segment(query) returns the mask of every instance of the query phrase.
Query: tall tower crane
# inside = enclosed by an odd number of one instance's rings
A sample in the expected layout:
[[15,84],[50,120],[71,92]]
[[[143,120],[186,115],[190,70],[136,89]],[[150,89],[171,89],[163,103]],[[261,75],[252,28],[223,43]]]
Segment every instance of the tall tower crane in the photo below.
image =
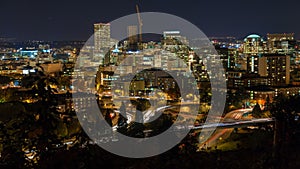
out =
[[142,43],[142,27],[143,25],[142,20],[140,14],[139,6],[137,5],[136,4],[136,9],[138,17],[139,27],[139,42]]

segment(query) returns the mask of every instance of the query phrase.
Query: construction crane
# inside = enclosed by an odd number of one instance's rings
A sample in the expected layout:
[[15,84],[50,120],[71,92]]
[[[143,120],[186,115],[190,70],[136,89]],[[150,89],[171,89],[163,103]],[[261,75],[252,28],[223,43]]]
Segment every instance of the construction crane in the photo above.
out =
[[142,43],[142,27],[143,25],[142,20],[140,14],[139,6],[137,5],[136,4],[136,9],[138,17],[139,27],[139,42]]

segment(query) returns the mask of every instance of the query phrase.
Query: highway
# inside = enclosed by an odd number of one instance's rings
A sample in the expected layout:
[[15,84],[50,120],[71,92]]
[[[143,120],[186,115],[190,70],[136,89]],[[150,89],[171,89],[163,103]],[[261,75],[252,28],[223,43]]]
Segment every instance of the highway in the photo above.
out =
[[201,131],[209,130],[209,128],[215,129],[217,126],[217,130],[213,133],[211,137],[210,137],[199,145],[199,149],[204,148],[211,147],[215,146],[220,138],[225,139],[229,137],[233,131],[234,128],[239,128],[256,125],[263,123],[270,123],[274,122],[274,118],[261,118],[257,119],[250,116],[249,115],[252,111],[252,109],[239,109],[228,113],[225,116],[221,121],[220,123],[209,124],[205,124],[200,126],[197,126],[193,128],[194,130],[201,129],[203,129]]
[[223,117],[223,121],[241,120],[246,119],[251,119],[251,117],[249,118],[248,114],[252,112],[252,108],[248,108],[246,109],[240,109],[232,111],[226,114],[224,118]]
[[[250,126],[255,126],[259,124],[266,123],[271,123],[275,120],[271,118],[264,118],[258,119],[252,118],[249,114],[253,109],[238,109],[240,110],[235,110],[227,114],[223,117],[219,123],[212,123],[206,124],[206,123],[195,126],[193,125],[179,125],[173,126],[171,132],[179,132],[184,130],[188,130],[197,131],[198,130],[202,132],[209,131],[214,131],[214,133],[206,140],[200,143],[200,148],[208,145],[212,147],[215,146],[219,138],[225,139],[228,138],[234,129],[235,128],[240,128]],[[143,118],[144,122],[150,122],[161,114],[165,110],[174,108],[174,106],[163,106],[161,107],[147,110],[143,112]],[[100,137],[100,142],[104,142],[117,141],[117,139],[112,136],[112,133],[107,133]],[[135,116],[133,112],[131,113],[127,112],[128,123],[129,122],[134,120]],[[114,126],[114,131],[115,131],[117,126]]]

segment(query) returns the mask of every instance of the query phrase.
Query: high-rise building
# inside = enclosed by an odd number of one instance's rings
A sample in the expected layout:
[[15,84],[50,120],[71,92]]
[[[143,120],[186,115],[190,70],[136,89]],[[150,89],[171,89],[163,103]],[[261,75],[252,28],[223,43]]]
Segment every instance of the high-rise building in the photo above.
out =
[[128,49],[131,50],[137,50],[138,34],[138,30],[136,25],[131,25],[127,27],[127,31],[128,43]]
[[267,49],[266,45],[264,41],[260,36],[255,34],[252,34],[248,36],[244,39],[243,48],[243,52],[244,54],[253,55],[257,55],[265,52]]
[[259,61],[260,57],[257,55],[250,55],[252,56],[248,56],[247,59],[247,73],[251,74],[252,73],[259,74]]
[[289,84],[290,82],[290,57],[289,55],[277,54],[265,54],[262,56],[256,56],[258,55],[248,57],[247,60],[247,73],[253,74],[257,74],[268,79],[268,85],[275,86],[284,86]]
[[225,69],[226,70],[232,70],[238,68],[238,50],[235,48],[231,48],[216,46],[216,50],[220,56],[220,58],[223,64],[223,66]]
[[284,33],[282,34],[267,34],[268,48],[270,53],[288,54],[289,54],[293,53],[295,48],[296,42],[294,38],[294,33]]
[[[186,37],[182,36],[180,32],[181,31],[164,31],[163,34],[164,42],[163,40],[165,46],[166,45],[174,45],[175,42],[173,41],[176,40],[180,42],[180,44],[189,45],[189,43]],[[178,46],[178,43],[177,44]]]
[[111,45],[110,28],[110,23],[97,23],[95,24],[94,25],[94,43],[95,51],[99,51],[106,50],[108,48],[112,47]]
[[260,68],[260,75],[263,76],[267,76],[269,80],[269,84],[272,86],[284,86],[289,84],[290,82],[290,57],[289,55],[273,54],[267,54],[260,58],[259,70]]
[[138,30],[136,25],[131,25],[127,27],[127,34],[128,40],[130,44],[136,44],[137,42],[138,34]]

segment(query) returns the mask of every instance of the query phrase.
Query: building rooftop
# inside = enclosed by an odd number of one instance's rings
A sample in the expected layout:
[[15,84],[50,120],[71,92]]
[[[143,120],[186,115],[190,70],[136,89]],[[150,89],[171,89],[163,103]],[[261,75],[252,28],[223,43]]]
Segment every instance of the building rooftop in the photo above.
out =
[[244,40],[245,41],[248,39],[252,38],[253,39],[261,39],[262,40],[261,36],[260,36],[256,34],[251,34],[247,36]]

